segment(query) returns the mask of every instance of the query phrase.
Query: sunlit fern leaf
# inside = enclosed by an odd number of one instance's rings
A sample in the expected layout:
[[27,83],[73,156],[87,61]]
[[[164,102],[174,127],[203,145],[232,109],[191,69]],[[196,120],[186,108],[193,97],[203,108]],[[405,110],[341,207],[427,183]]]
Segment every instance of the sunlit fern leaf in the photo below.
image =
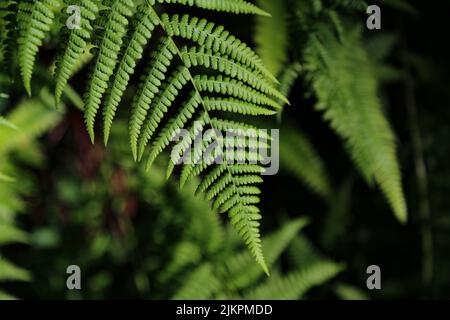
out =
[[334,130],[344,139],[347,147],[355,163],[368,183],[376,182],[380,186],[399,221],[403,222],[407,221],[407,210],[402,188],[400,171],[396,156],[395,137],[382,111],[380,101],[377,95],[377,86],[375,74],[366,52],[361,44],[359,30],[347,30],[340,41],[328,27],[322,27],[318,33],[312,37],[307,47],[305,54],[307,77],[311,82],[318,99],[317,109],[324,112],[324,118],[329,121]]
[[301,181],[314,192],[319,195],[326,198],[330,195],[331,188],[327,171],[322,160],[308,139],[301,132],[288,128],[281,130],[280,139],[280,159],[281,167],[292,174]]
[[257,5],[265,11],[270,12],[271,16],[270,17],[258,16],[256,21],[255,36],[255,41],[257,45],[257,52],[270,71],[277,76],[285,67],[285,64],[287,60],[288,48],[288,23],[286,17],[287,8],[285,0],[280,0],[276,1],[272,0],[257,0]]
[[133,1],[123,0],[104,0],[104,5],[110,9],[106,12],[107,18],[103,37],[99,46],[96,61],[92,71],[85,96],[85,121],[89,135],[92,141],[94,140],[94,127],[95,117],[100,106],[102,98],[108,87],[108,82],[114,71],[115,67],[119,61],[119,55],[127,30],[129,22],[128,20],[132,13],[134,5]]
[[64,47],[61,54],[56,60],[55,79],[55,103],[58,107],[60,99],[68,80],[74,73],[80,60],[82,59],[84,54],[88,47],[88,41],[90,40],[93,29],[92,26],[92,22],[95,18],[98,11],[99,0],[65,0],[66,5],[64,9],[66,9],[72,6],[77,6],[80,11],[80,26],[72,25],[70,30],[68,26],[63,27],[63,31],[67,38],[63,43]]
[[131,74],[133,74],[137,63],[142,57],[143,51],[145,46],[151,37],[154,29],[158,22],[154,12],[148,10],[146,5],[137,6],[137,11],[131,23],[131,31],[124,44],[125,49],[121,56],[120,61],[113,80],[110,85],[110,89],[106,97],[103,112],[104,143],[107,144],[112,123],[115,113],[130,79]]
[[341,265],[333,262],[322,261],[312,265],[300,271],[289,273],[287,275],[281,276],[277,274],[273,275],[267,282],[254,289],[245,296],[246,299],[255,300],[292,300],[301,298],[309,290],[313,287],[320,285],[326,282],[337,275],[343,268]]
[[33,1],[29,0],[23,0],[19,2],[18,8],[17,19],[19,31],[18,44],[18,57],[20,69],[25,88],[30,96],[31,94],[31,81],[34,65],[39,48],[42,44],[53,23],[55,17],[55,13],[60,6],[60,0],[37,0]]

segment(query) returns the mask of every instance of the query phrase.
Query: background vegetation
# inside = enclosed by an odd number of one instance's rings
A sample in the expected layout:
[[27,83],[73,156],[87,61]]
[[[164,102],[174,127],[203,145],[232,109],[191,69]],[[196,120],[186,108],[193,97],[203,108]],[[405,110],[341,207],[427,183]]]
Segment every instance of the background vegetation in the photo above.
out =
[[[138,75],[131,77],[111,129],[108,147],[98,137],[92,145],[86,126],[86,88],[95,60],[84,54],[67,85],[55,90],[54,70],[55,60],[61,62],[61,48],[68,36],[57,22],[46,32],[29,80],[27,74],[29,59],[21,56],[21,35],[28,35],[15,26],[18,0],[0,3],[0,287],[0,298],[48,298],[71,299],[134,298],[157,299],[181,298],[320,299],[328,298],[355,299],[448,298],[450,293],[449,257],[450,233],[448,147],[448,50],[435,44],[442,40],[439,32],[446,29],[446,13],[422,2],[376,1],[382,8],[382,30],[370,31],[365,28],[367,3],[363,1],[313,0],[259,0],[252,3],[272,15],[240,15],[175,4],[161,4],[158,12],[198,15],[226,28],[258,53],[268,70],[279,79],[278,90],[289,99],[289,106],[279,97],[271,97],[283,108],[275,115],[254,120],[244,114],[245,121],[266,128],[280,128],[280,174],[263,178],[260,199],[262,248],[271,276],[266,275],[227,218],[213,209],[203,195],[194,195],[199,180],[195,178],[180,190],[177,175],[166,180],[167,154],[157,160],[149,170],[134,161],[128,138],[130,105],[140,82]],[[82,291],[69,291],[66,287],[66,267],[73,263],[82,268]],[[366,268],[374,263],[382,269],[382,290],[366,290]],[[68,1],[56,11],[64,17],[64,7],[77,1]],[[103,20],[92,28],[105,29]],[[145,69],[145,58],[135,70]],[[155,37],[163,37],[163,31],[157,30]],[[153,43],[145,51],[156,50]],[[106,8],[116,1],[105,1]]]

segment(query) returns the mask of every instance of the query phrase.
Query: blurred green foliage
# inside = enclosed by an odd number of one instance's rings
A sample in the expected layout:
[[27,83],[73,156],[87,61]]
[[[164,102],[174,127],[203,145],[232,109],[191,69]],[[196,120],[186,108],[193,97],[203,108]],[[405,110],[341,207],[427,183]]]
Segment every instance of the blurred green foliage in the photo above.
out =
[[[79,109],[83,107],[79,94],[87,68],[80,66],[78,75],[66,90],[61,111],[54,111],[50,71],[55,63],[47,58],[53,56],[58,40],[58,29],[45,41],[32,85],[39,94],[26,99],[15,70],[17,62],[13,59],[0,72],[0,280],[0,299],[16,298],[101,299],[106,298],[181,299],[291,299],[448,298],[450,293],[449,259],[446,254],[450,247],[450,206],[447,194],[450,190],[449,149],[446,143],[449,137],[448,50],[428,46],[429,39],[441,40],[434,30],[446,28],[443,13],[418,2],[416,9],[404,1],[375,1],[383,7],[383,31],[364,31],[366,1],[327,0],[257,0],[258,5],[272,13],[272,20],[256,19],[256,28],[242,28],[247,19],[229,21],[250,42],[253,38],[258,52],[280,79],[280,89],[292,102],[272,121],[260,122],[264,127],[281,128],[280,154],[281,173],[264,181],[261,198],[263,249],[272,274],[268,278],[256,264],[236,234],[202,196],[194,196],[195,182],[180,190],[177,181],[165,177],[167,159],[159,159],[149,172],[133,161],[127,140],[126,110],[122,111],[112,131],[108,148],[90,143]],[[366,267],[372,264],[381,265],[383,290],[375,292],[366,291]],[[71,291],[66,288],[66,268],[74,263],[82,269],[82,291]],[[399,184],[402,180],[409,214],[408,225],[402,226],[392,216],[384,197],[372,185],[378,183],[400,220],[404,220],[405,210]],[[6,29],[0,23],[0,62],[7,62],[4,33]],[[399,177],[392,151],[395,143],[398,147],[398,162],[404,178]],[[390,158],[387,171],[380,170],[380,166],[386,158]],[[352,113],[335,114],[342,107]],[[227,15],[216,18],[226,24]],[[126,102],[132,98],[127,91]],[[276,47],[270,40],[276,37]]]

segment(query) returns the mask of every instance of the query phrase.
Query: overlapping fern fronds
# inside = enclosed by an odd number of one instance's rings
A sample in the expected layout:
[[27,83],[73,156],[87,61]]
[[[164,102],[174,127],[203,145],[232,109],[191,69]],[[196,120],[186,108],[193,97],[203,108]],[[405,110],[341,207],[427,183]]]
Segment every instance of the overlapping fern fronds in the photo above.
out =
[[[169,163],[168,176],[173,171],[176,160],[189,156],[197,160],[207,149],[207,144],[215,141],[218,137],[212,135],[200,151],[192,152],[188,146],[204,131],[210,129],[221,132],[229,130],[242,130],[253,128],[247,124],[222,118],[225,113],[255,116],[275,114],[280,107],[280,101],[288,101],[277,89],[277,81],[252,49],[233,36],[221,26],[193,16],[164,13],[165,6],[175,4],[238,14],[269,15],[254,4],[242,0],[216,1],[188,0],[148,0],[144,1],[122,0],[32,0],[19,0],[16,18],[19,28],[18,47],[19,65],[25,88],[30,95],[33,69],[38,52],[53,25],[63,22],[64,43],[56,60],[55,77],[55,99],[58,106],[65,87],[88,49],[93,55],[93,62],[84,98],[84,113],[87,130],[93,142],[95,135],[95,125],[99,112],[103,117],[104,141],[107,145],[115,116],[140,61],[146,66],[140,74],[140,81],[129,110],[130,116],[129,128],[130,144],[134,158],[140,161],[148,149],[149,155],[147,163],[148,168],[160,153],[169,146],[179,130],[185,128],[190,132],[190,139],[176,150],[176,159]],[[226,159],[225,163],[213,168],[214,158],[204,163],[184,166],[182,183],[204,173],[207,177],[199,187],[216,206],[226,212],[260,265],[268,272],[262,253],[258,219],[262,218],[257,207],[259,190],[255,185],[261,181],[262,168],[256,165],[229,164],[233,159]],[[68,16],[67,11],[68,6],[78,6],[80,13],[79,25],[70,27],[65,25]]]
[[[271,278],[261,283],[260,279],[263,272],[252,263],[252,257],[246,252],[235,252],[235,249],[230,250],[225,247],[218,249],[225,252],[213,259],[217,263],[207,262],[201,263],[186,275],[183,279],[182,286],[174,296],[174,299],[296,299],[303,297],[306,292],[313,287],[321,284],[337,275],[343,269],[340,264],[316,257],[313,264],[300,266],[283,277],[276,272]],[[268,265],[273,267],[275,263],[296,237],[301,229],[307,225],[307,219],[298,219],[285,224],[282,228],[267,237],[263,240],[266,257]],[[174,260],[179,253],[174,252]]]

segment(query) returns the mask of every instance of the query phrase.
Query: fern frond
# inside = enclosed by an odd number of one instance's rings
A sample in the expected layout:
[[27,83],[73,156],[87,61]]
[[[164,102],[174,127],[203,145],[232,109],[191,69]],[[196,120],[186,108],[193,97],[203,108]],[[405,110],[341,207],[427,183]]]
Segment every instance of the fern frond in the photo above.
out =
[[137,12],[134,17],[132,23],[132,32],[124,46],[126,48],[123,53],[113,80],[111,83],[109,92],[105,101],[103,112],[104,143],[107,144],[112,123],[116,110],[121,100],[122,95],[128,84],[131,74],[133,74],[137,63],[142,57],[143,51],[145,46],[151,37],[154,29],[158,21],[153,12],[148,10],[146,5],[142,5],[137,8]]
[[19,3],[18,8],[17,19],[19,31],[18,44],[18,56],[20,69],[25,88],[30,96],[31,94],[31,81],[34,65],[39,48],[41,46],[46,35],[49,32],[54,19],[56,10],[59,8],[60,4],[59,0],[40,0],[32,1],[24,0]]
[[[81,4],[82,26],[69,33],[67,44],[56,64],[56,102],[59,102],[63,90],[73,74],[78,61],[89,46],[93,45],[93,63],[84,99],[84,115],[86,127],[92,142],[95,137],[94,129],[97,113],[101,109],[103,116],[104,143],[108,141],[114,117],[137,64],[143,57],[145,49],[156,28],[163,33],[156,50],[150,50],[151,58],[141,78],[132,104],[129,125],[130,143],[134,159],[141,160],[149,144],[148,169],[158,155],[169,146],[178,130],[187,128],[191,136],[173,149],[174,158],[180,158],[189,155],[198,160],[207,149],[207,144],[216,140],[211,136],[196,152],[192,152],[190,146],[203,129],[219,130],[234,126],[244,129],[247,125],[218,118],[218,114],[262,115],[267,116],[275,114],[287,100],[277,89],[278,84],[276,79],[253,50],[221,27],[206,20],[186,15],[169,15],[156,9],[157,4],[174,4],[194,6],[204,9],[240,13],[267,15],[264,11],[249,2],[241,0],[172,0],[148,0],[135,8],[132,0],[103,0],[103,4],[97,6],[97,0],[67,0],[69,4]],[[255,204],[259,202],[258,192],[253,185],[262,182],[259,173],[247,174],[247,167],[227,166],[225,170],[205,191],[207,198],[213,200],[226,188],[228,196],[215,202],[215,207],[227,212],[232,222],[260,264],[268,272],[261,249],[258,221],[261,217]],[[35,57],[40,45],[53,20],[53,6],[60,0],[39,0],[33,3],[24,1],[18,17],[23,35],[33,34],[30,49],[23,38],[20,42],[22,71],[25,85],[28,91]],[[213,162],[209,161],[211,166],[195,165],[189,169],[195,174],[185,174],[183,184],[194,177],[211,169]],[[255,150],[237,152],[234,160],[259,159]],[[167,169],[167,177],[174,171],[176,162],[171,161]],[[247,146],[244,138],[238,138],[235,143],[242,148]],[[263,148],[268,148],[268,144],[261,143]],[[182,101],[187,93],[188,101]],[[40,17],[45,10],[46,17]]]
[[[137,159],[137,148],[139,135],[141,134],[141,129],[146,117],[148,109],[154,107],[152,103],[160,88],[159,87],[164,81],[172,60],[176,53],[175,45],[167,38],[162,38],[158,49],[153,53],[153,57],[150,68],[146,72],[146,77],[141,79],[140,86],[133,102],[129,128],[130,136],[130,143],[134,158]],[[148,123],[145,127],[145,131],[142,135],[147,141],[150,139],[158,123]],[[173,82],[177,84],[184,75],[181,71],[177,77],[173,77],[174,81]]]
[[244,82],[245,83],[267,95],[275,97],[288,104],[288,101],[271,83],[269,79],[264,78],[261,74],[255,73],[251,68],[233,60],[227,56],[225,56],[220,53],[213,53],[210,49],[192,47],[192,48],[183,47],[181,50],[181,57],[184,63],[188,67],[195,67],[202,66],[220,72]]
[[74,5],[80,7],[80,25],[71,30],[66,26],[63,27],[64,32],[68,33],[62,54],[57,58],[54,79],[55,77],[55,105],[59,106],[60,98],[69,79],[74,73],[80,60],[81,60],[88,47],[88,41],[90,40],[92,31],[93,31],[92,22],[96,17],[98,10],[98,0],[65,0],[67,7]]
[[313,36],[306,50],[306,64],[305,68],[319,101],[316,109],[324,111],[324,118],[329,121],[334,130],[344,139],[353,159],[364,177],[368,183],[376,182],[380,186],[399,221],[403,222],[407,221],[407,210],[402,188],[400,171],[396,155],[395,139],[392,130],[381,109],[381,104],[377,95],[377,88],[376,77],[366,52],[360,43],[359,31],[347,32],[340,41],[336,38],[332,31],[324,26],[317,36]]
[[263,64],[261,60],[252,49],[230,34],[221,26],[216,26],[205,19],[199,19],[185,14],[181,18],[177,15],[170,16],[164,13],[161,18],[162,23],[169,37],[178,36],[193,41],[203,48],[208,49],[215,53],[229,56],[230,58],[244,66],[251,68],[256,72],[273,81],[278,82],[272,74]]
[[218,76],[195,76],[194,79],[196,86],[200,92],[206,92],[232,96],[232,97],[239,98],[250,103],[267,105],[276,109],[281,109],[281,105],[277,102],[267,96],[248,86],[247,86],[242,82],[228,77]]
[[[222,27],[216,27],[207,21],[194,18],[163,15],[160,23],[168,37],[162,42],[166,49],[171,42],[184,66],[176,70],[172,77],[164,82],[164,72],[157,78],[150,71],[148,85],[142,86],[137,98],[130,124],[131,142],[134,154],[138,139],[139,148],[137,156],[140,158],[146,145],[158,128],[164,116],[169,110],[182,88],[188,84],[194,87],[194,91],[187,103],[182,104],[181,110],[163,129],[152,148],[147,166],[151,165],[156,157],[167,145],[178,125],[184,125],[192,117],[197,107],[203,110],[190,129],[191,137],[174,151],[180,158],[187,153],[192,141],[198,136],[204,126],[213,127],[209,113],[215,111],[224,111],[255,115],[268,115],[276,113],[267,106],[260,106],[244,101],[239,98],[220,98],[204,96],[197,86],[196,81],[207,78],[193,76],[192,66],[201,66],[215,70],[248,82],[256,89],[265,93],[269,92],[283,97],[270,83],[274,77],[261,65],[260,61],[250,49],[224,31]],[[228,212],[232,223],[236,228],[261,266],[267,271],[261,249],[258,221],[261,217],[258,209],[253,205],[260,200],[252,194],[242,194],[250,189],[239,189],[240,186],[249,185],[262,182],[258,175],[241,176],[244,172],[238,171],[233,174],[227,164],[227,171],[205,191],[207,198],[212,200],[229,185],[233,186],[229,199],[225,199],[219,206],[223,210]],[[199,43],[200,48],[183,46],[180,50],[173,40],[174,35]],[[166,71],[173,60],[173,54],[170,50],[162,66],[159,59],[154,59],[150,70],[156,70],[158,65]],[[215,139],[210,137],[197,154],[191,154],[195,159],[204,153],[208,143]],[[176,160],[172,159],[167,171],[168,176],[172,171]],[[149,93],[146,103],[141,105],[138,100],[145,100],[145,93]],[[144,131],[140,132],[145,117]],[[206,84],[198,87],[206,88]]]
[[108,82],[118,62],[119,53],[125,37],[129,23],[128,19],[132,14],[133,7],[134,5],[132,1],[122,0],[114,0],[110,2],[105,0],[105,5],[111,6],[107,14],[108,18],[104,27],[104,34],[98,49],[97,59],[90,78],[87,91],[85,95],[85,122],[91,141],[94,141],[94,124],[96,115],[101,103],[102,98],[108,87]]

